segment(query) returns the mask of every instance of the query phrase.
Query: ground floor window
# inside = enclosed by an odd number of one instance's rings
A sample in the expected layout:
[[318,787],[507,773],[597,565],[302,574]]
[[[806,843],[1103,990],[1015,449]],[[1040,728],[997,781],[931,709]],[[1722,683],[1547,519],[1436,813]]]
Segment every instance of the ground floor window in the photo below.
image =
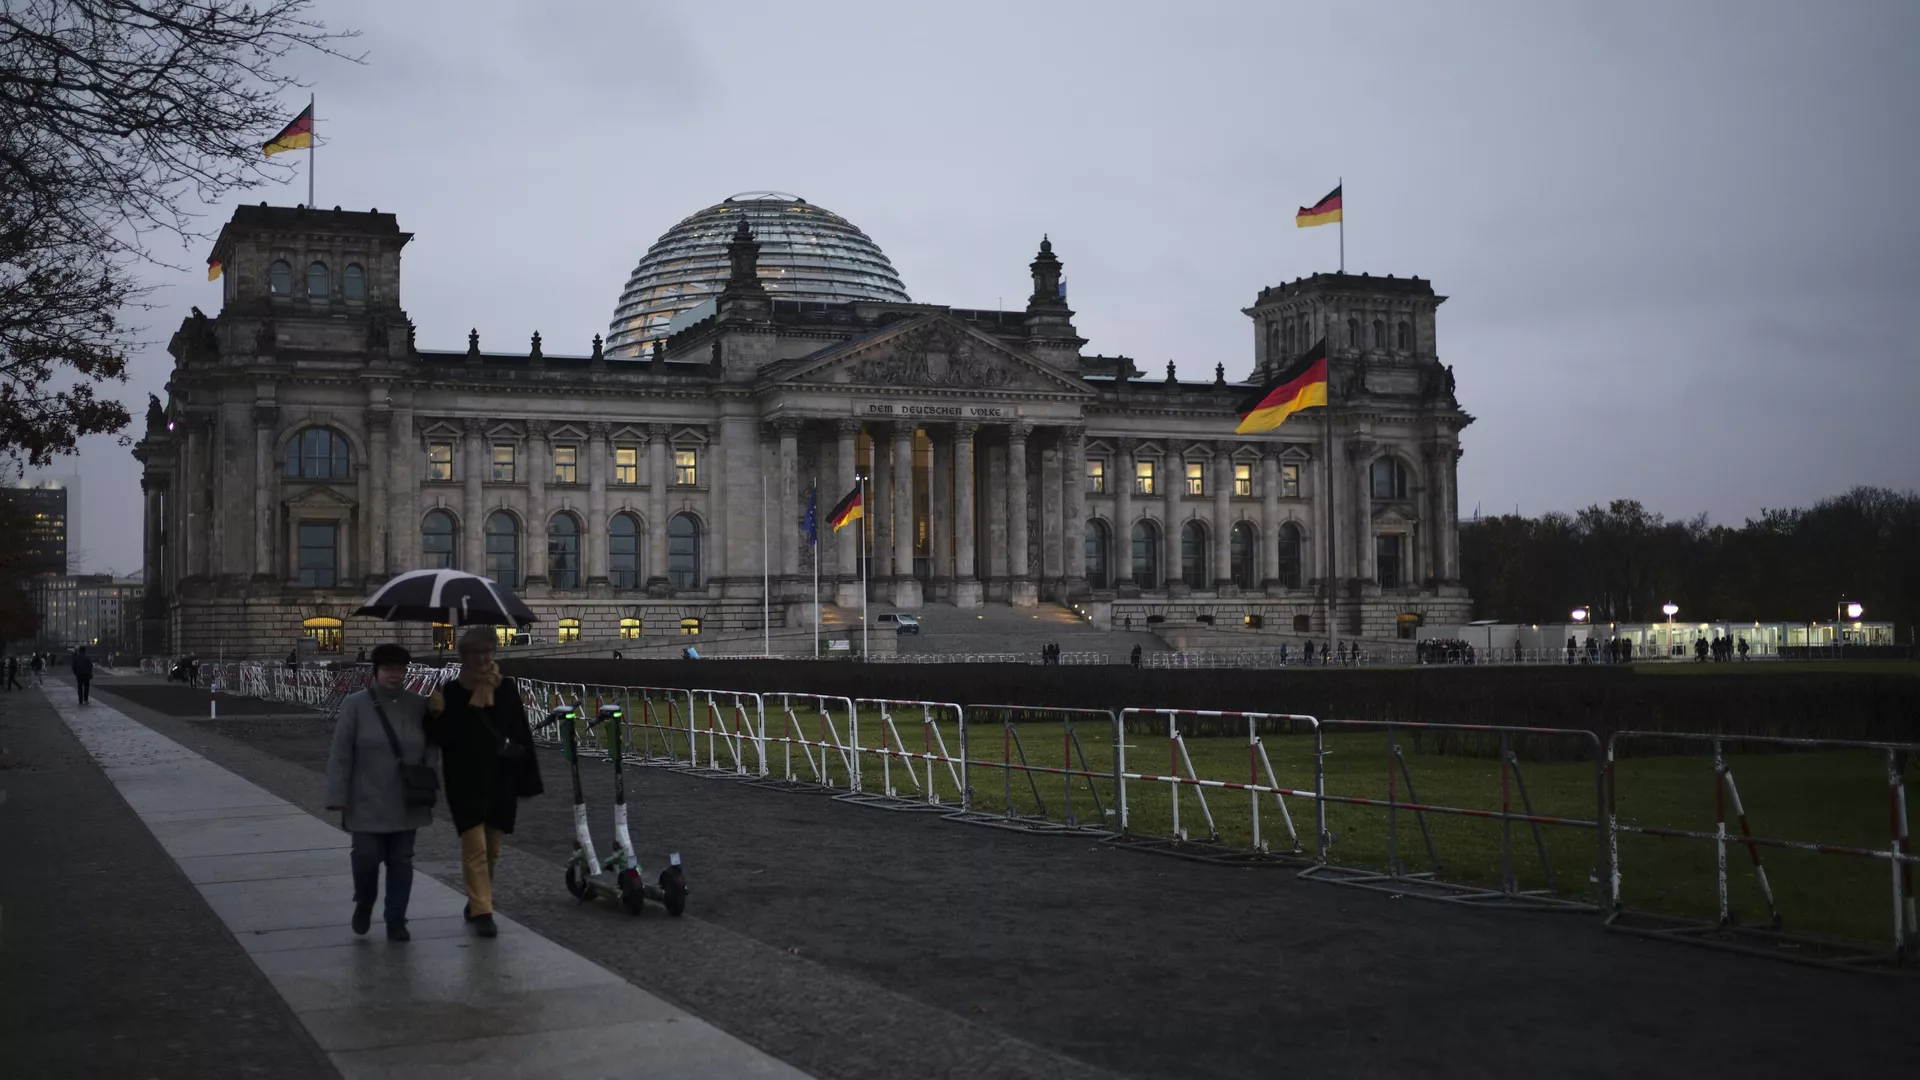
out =
[[1414,640],[1418,629],[1422,623],[1422,615],[1415,613],[1405,613],[1398,616],[1396,621],[1397,637],[1403,640]]
[[562,618],[557,625],[557,641],[563,643],[576,642],[580,640],[581,632],[581,625],[580,620],[571,618]]
[[441,623],[432,623],[433,648],[437,651],[451,651],[454,647],[454,629],[451,624]]
[[628,618],[620,619],[619,630],[619,638],[626,640],[636,640],[642,636],[642,621],[638,618]]
[[335,618],[317,617],[305,620],[302,624],[303,636],[314,639],[320,652],[337,653],[342,652],[344,647],[344,634],[342,621]]
[[691,636],[698,636],[701,631],[701,620],[697,617],[688,616],[680,619],[680,631],[682,635]]

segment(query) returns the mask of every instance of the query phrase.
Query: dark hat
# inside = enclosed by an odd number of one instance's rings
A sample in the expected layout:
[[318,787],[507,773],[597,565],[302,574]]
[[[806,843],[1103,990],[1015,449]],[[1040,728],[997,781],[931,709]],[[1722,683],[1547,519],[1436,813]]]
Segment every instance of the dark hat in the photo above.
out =
[[393,666],[404,666],[410,663],[410,653],[399,644],[388,643],[375,646],[370,656],[370,662],[374,667]]

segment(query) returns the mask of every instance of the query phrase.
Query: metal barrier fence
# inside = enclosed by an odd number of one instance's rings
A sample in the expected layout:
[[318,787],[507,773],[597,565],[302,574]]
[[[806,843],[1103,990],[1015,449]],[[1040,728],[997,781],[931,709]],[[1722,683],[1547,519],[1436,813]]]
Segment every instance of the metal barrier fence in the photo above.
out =
[[[1920,744],[1855,742],[1825,739],[1620,731],[1607,741],[1606,805],[1610,906],[1607,921],[1609,929],[1806,962],[1849,965],[1890,961],[1901,965],[1920,955],[1920,917],[1917,913],[1904,772]],[[1887,802],[1886,848],[1755,835],[1726,753],[1728,746],[1809,751],[1865,751],[1884,761]],[[1786,931],[1782,907],[1763,860],[1762,849],[1858,860],[1886,861],[1889,877],[1891,948],[1867,952],[1837,948],[1832,941]],[[1711,746],[1715,817],[1712,830],[1622,823],[1618,810],[1619,764],[1624,746],[1634,743],[1707,744]],[[1713,844],[1717,918],[1709,923],[1630,909],[1623,896],[1624,871],[1620,840],[1624,834]],[[1729,843],[1745,847],[1754,883],[1768,912],[1764,926],[1740,925],[1729,898]],[[1729,833],[1730,824],[1739,828],[1738,837]]]
[[[966,804],[955,820],[1021,831],[1074,832],[1111,837],[1118,812],[1115,770],[1110,766],[1096,768],[1088,759],[1083,733],[1095,741],[1097,758],[1100,741],[1117,748],[1122,737],[1118,717],[1111,710],[998,704],[967,706],[961,728],[961,779],[967,793]],[[1045,740],[1021,737],[1022,726],[1033,731],[1057,726],[1060,765],[1038,763]],[[999,785],[975,786],[975,770],[999,773]],[[1086,792],[1076,808],[1074,791],[1082,786]],[[998,795],[998,809],[990,808],[992,793]],[[1107,795],[1102,796],[1100,782],[1108,783]],[[1027,742],[1034,742],[1033,757],[1028,753]],[[991,756],[989,748],[998,746],[998,757]],[[999,739],[992,738],[992,729],[998,726]]]
[[[858,725],[858,711],[852,699],[835,696],[781,692],[765,695],[764,700],[771,714],[768,721],[767,742],[779,748],[781,775],[768,785],[791,789],[860,790],[861,766],[853,748],[852,734]],[[795,765],[794,752],[798,748],[805,772]],[[840,768],[837,783],[834,768],[836,759]]]
[[[1303,875],[1330,882],[1472,904],[1591,911],[1601,910],[1604,902],[1602,871],[1606,863],[1603,781],[1604,764],[1598,737],[1585,730],[1379,721],[1329,720],[1319,726],[1323,745],[1328,733],[1382,732],[1385,737],[1385,796],[1337,793],[1322,787],[1318,797],[1322,805],[1385,809],[1387,820],[1385,870],[1346,864],[1329,851]],[[1453,805],[1420,799],[1400,737],[1429,734],[1448,739],[1492,738],[1498,763],[1498,807]],[[1572,742],[1591,751],[1592,818],[1539,812],[1528,789],[1515,743],[1523,740],[1535,742]],[[1448,877],[1427,815],[1499,821],[1498,887],[1485,887],[1471,881],[1478,874]],[[1594,891],[1592,900],[1577,899],[1573,888],[1562,889],[1554,869],[1544,828],[1588,830],[1593,832],[1593,862],[1587,878]],[[1515,822],[1528,826],[1544,888],[1524,888],[1520,883],[1513,836]],[[1410,871],[1402,854],[1400,819],[1410,813],[1420,834],[1428,869]],[[1514,812],[1513,797],[1518,794],[1522,811]]]
[[[1293,816],[1285,800],[1289,795],[1314,801],[1314,859],[1324,861],[1328,837],[1320,791],[1323,781],[1323,753],[1319,736],[1320,720],[1301,714],[1131,708],[1120,713],[1121,739],[1116,739],[1114,765],[1119,806],[1118,821],[1123,838],[1128,845],[1211,861],[1244,862],[1274,855],[1262,814],[1262,796],[1270,796],[1287,839],[1283,855],[1298,863],[1304,852]],[[1247,754],[1246,780],[1204,776],[1196,766],[1181,725],[1193,728],[1200,721],[1221,729],[1245,727]],[[1311,790],[1280,783],[1262,734],[1290,733],[1303,728],[1311,740]],[[1125,734],[1144,734],[1164,720],[1169,766],[1166,774],[1133,772],[1127,767]],[[1250,799],[1246,845],[1225,843],[1206,790],[1246,792]],[[1128,783],[1167,785],[1168,811],[1165,830],[1147,830],[1142,824],[1159,824],[1157,812],[1149,819],[1140,813],[1139,794],[1128,787]],[[1206,831],[1204,840],[1194,841],[1191,828],[1182,821],[1183,791],[1190,792]]]
[[[852,700],[849,755],[855,787],[836,798],[889,809],[950,814],[966,808],[970,794],[965,774],[965,746],[966,712],[958,704],[904,699],[856,698]],[[950,724],[962,748],[962,758],[951,757],[941,724]],[[920,750],[910,750],[899,729],[903,720],[911,731],[918,725]],[[938,766],[945,765],[950,777],[946,797],[942,797]],[[868,771],[877,769],[876,785],[869,786]],[[872,737],[863,739],[863,728]]]

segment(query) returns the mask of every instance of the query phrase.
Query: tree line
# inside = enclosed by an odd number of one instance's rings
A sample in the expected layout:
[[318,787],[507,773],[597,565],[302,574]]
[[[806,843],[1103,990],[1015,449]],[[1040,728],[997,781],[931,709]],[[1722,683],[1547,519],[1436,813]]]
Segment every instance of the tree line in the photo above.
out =
[[1597,622],[1663,622],[1663,604],[1676,603],[1684,621],[1823,621],[1832,619],[1841,600],[1862,603],[1868,620],[1894,622],[1901,641],[1911,641],[1920,605],[1920,493],[1862,486],[1807,508],[1767,510],[1738,527],[1712,524],[1706,515],[1671,521],[1634,500],[1618,500],[1571,513],[1551,512],[1535,517],[1503,515],[1460,526],[1461,575],[1475,601],[1476,618],[1525,623],[1566,622],[1574,608],[1589,607]]

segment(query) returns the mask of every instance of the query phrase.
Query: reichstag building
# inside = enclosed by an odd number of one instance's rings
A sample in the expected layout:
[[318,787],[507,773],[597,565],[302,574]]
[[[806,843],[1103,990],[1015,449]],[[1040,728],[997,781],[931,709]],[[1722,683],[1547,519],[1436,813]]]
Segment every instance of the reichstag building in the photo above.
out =
[[[1323,635],[1332,609],[1342,634],[1386,637],[1470,617],[1458,570],[1456,468],[1465,414],[1435,350],[1435,310],[1444,299],[1423,279],[1325,273],[1259,290],[1251,303],[1249,355],[1219,359],[1208,382],[1148,374],[1127,357],[1087,353],[1065,296],[1060,258],[1044,238],[1029,264],[1031,295],[1017,311],[971,310],[912,300],[884,252],[848,219],[795,196],[762,191],[731,197],[677,223],[638,262],[608,330],[585,354],[548,351],[539,332],[509,347],[469,334],[465,351],[420,350],[402,302],[400,259],[412,236],[388,213],[245,205],[234,212],[212,252],[224,267],[222,307],[211,317],[196,309],[173,336],[167,401],[153,400],[136,454],[143,466],[147,649],[233,655],[275,653],[302,636],[350,653],[393,632],[346,618],[377,582],[408,569],[449,566],[482,572],[516,589],[543,618],[536,640],[602,642],[760,629],[767,606],[774,627],[810,627],[816,599],[832,623],[857,620],[864,569],[873,603],[899,606],[1076,603],[1098,625],[1194,622]],[[1238,437],[1235,407],[1248,389],[1324,336],[1329,343],[1332,410],[1310,409],[1270,433]],[[865,520],[832,534],[823,518],[860,475],[868,478]],[[813,487],[820,503],[819,594],[801,516]]]

